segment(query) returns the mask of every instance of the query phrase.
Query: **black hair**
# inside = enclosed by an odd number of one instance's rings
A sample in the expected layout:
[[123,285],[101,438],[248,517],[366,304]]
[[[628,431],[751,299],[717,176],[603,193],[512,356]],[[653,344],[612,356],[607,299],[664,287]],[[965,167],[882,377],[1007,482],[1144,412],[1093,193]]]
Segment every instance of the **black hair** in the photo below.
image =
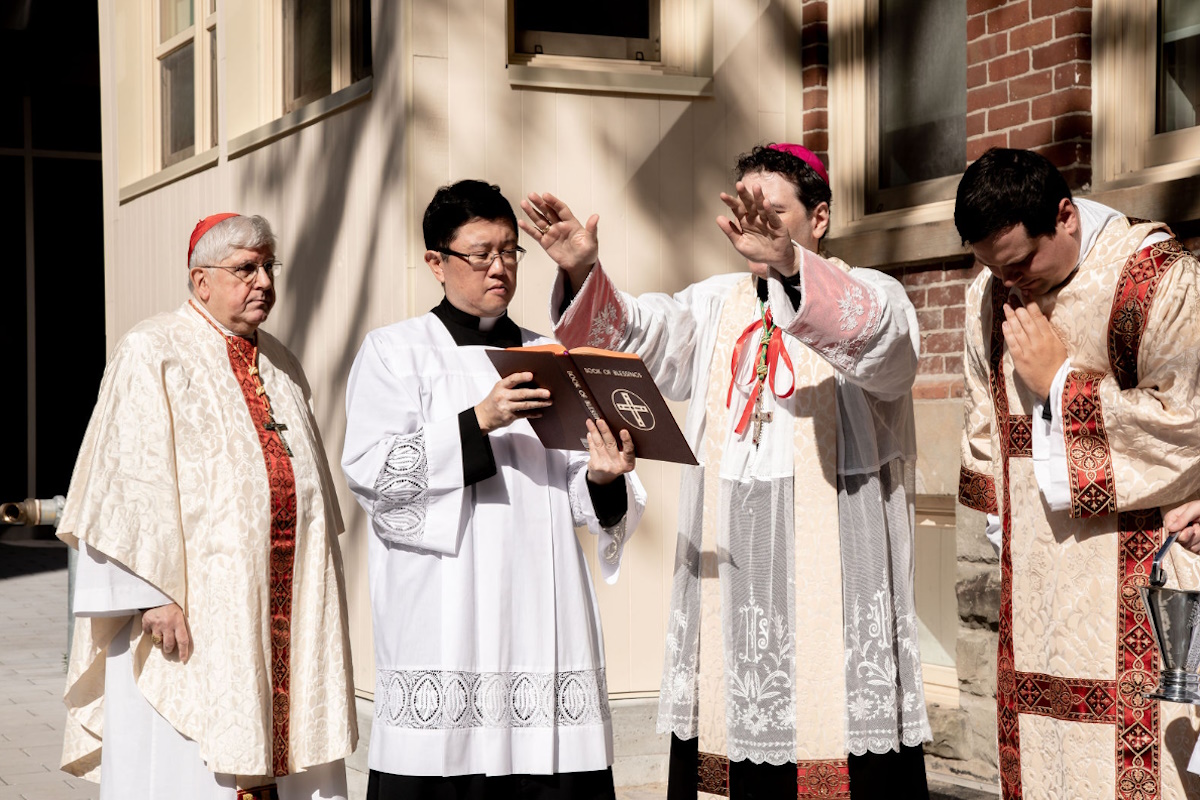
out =
[[785,178],[795,187],[797,196],[809,215],[821,203],[830,203],[832,195],[830,187],[809,164],[796,156],[786,152],[775,150],[768,146],[758,145],[750,151],[739,156],[735,166],[735,180],[742,180],[745,175],[758,172],[765,173],[775,173]]
[[482,181],[468,179],[439,188],[425,210],[422,225],[426,249],[441,252],[447,248],[460,227],[474,219],[507,223],[516,235],[518,229],[516,216],[509,202],[502,194],[499,187]]
[[992,148],[967,168],[958,186],[954,216],[955,225],[964,244],[978,243],[1016,224],[1024,225],[1027,235],[1032,238],[1055,232],[1061,199],[1072,199],[1071,192],[1064,178],[1047,158],[1029,150]]

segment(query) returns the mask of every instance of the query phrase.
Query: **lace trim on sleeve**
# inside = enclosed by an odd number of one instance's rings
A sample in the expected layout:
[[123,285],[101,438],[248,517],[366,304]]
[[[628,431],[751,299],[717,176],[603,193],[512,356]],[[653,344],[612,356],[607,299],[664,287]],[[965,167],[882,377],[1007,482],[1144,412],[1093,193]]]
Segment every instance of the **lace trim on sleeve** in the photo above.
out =
[[386,458],[374,487],[379,496],[372,514],[378,534],[387,541],[402,544],[411,544],[424,539],[424,526],[428,505],[428,463],[424,433],[419,433],[399,437]]
[[[586,468],[587,462],[583,459],[575,459],[569,464],[567,480],[568,494],[574,524],[578,527],[586,524],[586,518],[582,498],[578,489],[581,482],[577,480],[579,472]],[[627,535],[626,523],[629,516],[628,512],[615,526],[602,528],[611,539],[604,548],[602,556],[606,563],[613,565],[620,563],[621,547]]]

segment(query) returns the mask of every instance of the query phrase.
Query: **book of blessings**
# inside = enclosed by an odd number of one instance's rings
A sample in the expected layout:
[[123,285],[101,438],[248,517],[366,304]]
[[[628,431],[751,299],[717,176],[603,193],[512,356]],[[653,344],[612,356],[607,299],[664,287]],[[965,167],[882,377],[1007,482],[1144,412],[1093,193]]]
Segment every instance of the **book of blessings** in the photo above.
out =
[[592,348],[565,349],[561,345],[552,344],[486,351],[502,377],[521,372],[531,372],[536,386],[550,390],[552,405],[540,412],[542,416],[528,420],[544,446],[550,449],[587,450],[586,419],[604,420],[616,437],[621,429],[629,431],[638,458],[697,465],[696,458],[642,360],[637,355]]

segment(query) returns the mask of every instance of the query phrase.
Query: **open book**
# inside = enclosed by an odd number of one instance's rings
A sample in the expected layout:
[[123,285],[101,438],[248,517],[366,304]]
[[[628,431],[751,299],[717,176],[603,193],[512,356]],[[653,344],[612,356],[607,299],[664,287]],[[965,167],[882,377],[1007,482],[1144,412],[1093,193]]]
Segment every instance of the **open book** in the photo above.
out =
[[537,386],[550,390],[553,404],[541,412],[542,417],[528,419],[542,443],[549,449],[587,450],[586,419],[605,420],[616,437],[622,429],[629,431],[638,458],[696,464],[696,459],[645,365],[637,355],[592,348],[577,348],[569,351],[557,344],[486,351],[502,377],[521,372],[532,372]]

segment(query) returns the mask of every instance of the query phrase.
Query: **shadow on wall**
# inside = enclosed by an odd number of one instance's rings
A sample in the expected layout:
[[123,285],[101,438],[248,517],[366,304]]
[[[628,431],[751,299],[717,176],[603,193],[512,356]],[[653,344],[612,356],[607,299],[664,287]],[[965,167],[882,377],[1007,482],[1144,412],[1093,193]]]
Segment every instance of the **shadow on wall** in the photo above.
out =
[[[402,184],[405,110],[395,101],[403,96],[399,75],[397,40],[399,3],[375,3],[372,29],[374,70],[372,96],[367,102],[318,123],[322,169],[298,170],[291,148],[277,146],[243,173],[236,195],[290,198],[303,205],[294,224],[296,239],[286,258],[289,275],[287,303],[290,313],[278,335],[301,359],[308,350],[313,328],[308,322],[314,318],[331,283],[337,260],[338,233],[350,228],[367,230],[366,245],[349,251],[361,254],[361,264],[349,266],[358,279],[337,348],[332,350],[333,386],[344,387],[355,354],[366,332],[369,296],[378,262],[378,246],[383,225],[404,223],[382,218],[386,194]],[[372,127],[397,132],[388,140],[379,162],[378,195],[363,206],[372,212],[368,220],[357,220],[355,226],[345,225],[355,162],[363,148],[363,138]],[[323,431],[330,429],[328,411],[341,414],[341,402],[326,405],[327,417],[321,421]],[[295,197],[302,184],[304,196]]]

